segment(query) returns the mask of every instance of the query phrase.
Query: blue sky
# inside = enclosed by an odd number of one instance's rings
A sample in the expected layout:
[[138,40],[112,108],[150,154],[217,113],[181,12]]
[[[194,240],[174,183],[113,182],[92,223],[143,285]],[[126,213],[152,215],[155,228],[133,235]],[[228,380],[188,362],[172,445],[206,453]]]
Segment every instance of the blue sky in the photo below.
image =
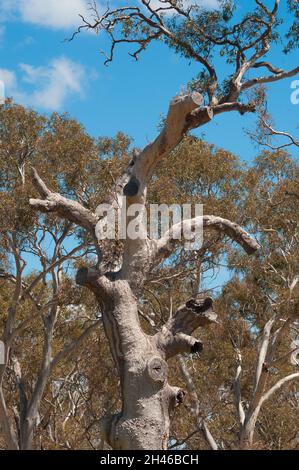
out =
[[[100,53],[100,48],[106,47],[104,38],[89,34],[82,34],[72,42],[65,42],[78,23],[78,12],[86,12],[85,0],[1,0],[0,25],[0,77],[6,84],[6,95],[13,96],[15,100],[44,113],[54,111],[67,112],[82,122],[88,131],[95,136],[106,135],[111,136],[121,129],[135,139],[136,145],[143,146],[155,136],[161,116],[166,113],[169,101],[199,71],[198,66],[180,58],[160,44],[154,45],[136,62],[128,56],[125,48],[119,48],[115,56],[115,61],[106,68],[103,64],[103,57]],[[251,161],[258,152],[243,130],[254,125],[254,116],[246,116],[242,118],[237,114],[230,113],[219,117],[198,132],[207,140],[232,151],[245,160]],[[269,101],[269,108],[275,119],[276,127],[296,133],[299,106],[291,103],[291,84],[298,76],[270,86]],[[279,57],[275,50],[272,56],[272,62],[281,67],[291,68],[296,65],[294,55]],[[253,0],[239,0],[238,6],[240,13]],[[197,0],[213,6],[216,0]],[[118,2],[124,6],[126,0]]]

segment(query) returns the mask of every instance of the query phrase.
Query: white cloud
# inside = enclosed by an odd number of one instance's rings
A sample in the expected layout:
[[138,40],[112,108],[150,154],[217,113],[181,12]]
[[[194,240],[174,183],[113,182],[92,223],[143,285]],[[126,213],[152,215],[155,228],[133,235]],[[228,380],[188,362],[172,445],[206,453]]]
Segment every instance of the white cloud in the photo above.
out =
[[[88,10],[88,0],[1,0],[0,23],[9,20],[18,20],[40,26],[58,29],[73,29],[82,23],[79,14],[89,18],[91,13]],[[218,6],[218,0],[184,0],[185,6],[195,3],[212,8]],[[111,0],[110,5],[124,6],[124,0]],[[107,5],[107,0],[98,0],[100,10],[106,9]],[[157,0],[150,0],[153,7],[166,5]],[[141,0],[132,0],[125,3],[129,5],[141,3]]]
[[16,4],[16,0],[2,0],[1,2],[0,21],[1,23],[9,19],[10,15],[14,12]]
[[21,13],[23,21],[44,26],[47,26],[55,28],[75,28],[81,21],[78,15],[81,14],[86,15],[87,9],[87,3],[83,0],[19,0]]
[[[187,6],[194,4],[196,4],[201,5],[205,7],[216,8],[220,5],[219,4],[217,0],[184,0],[184,5]],[[151,6],[155,7],[162,6],[168,6],[164,4],[166,3],[162,3],[158,0],[151,0]]]
[[0,20],[15,19],[20,19],[25,22],[41,26],[49,27],[57,29],[67,29],[74,28],[80,24],[79,14],[87,15],[88,9],[86,0],[0,0],[4,3],[1,6],[1,13]]
[[83,66],[64,57],[53,59],[47,67],[35,67],[28,64],[19,64],[20,77],[13,71],[5,69],[0,69],[0,79],[5,83],[6,96],[12,96],[14,100],[24,105],[51,111],[55,110],[58,111],[64,106],[65,102],[70,96],[74,95],[82,97],[87,80],[86,72]]
[[16,76],[14,72],[6,69],[0,69],[0,80],[4,83],[6,91],[7,90],[11,90],[15,89],[17,80],[16,81]]

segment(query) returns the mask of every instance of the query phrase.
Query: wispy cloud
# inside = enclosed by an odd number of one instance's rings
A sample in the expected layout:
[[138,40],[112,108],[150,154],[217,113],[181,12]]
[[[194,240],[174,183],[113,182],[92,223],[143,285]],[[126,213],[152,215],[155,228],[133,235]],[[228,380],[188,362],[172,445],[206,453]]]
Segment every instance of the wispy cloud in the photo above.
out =
[[12,96],[18,102],[26,106],[52,111],[62,109],[67,99],[72,96],[76,96],[82,98],[87,81],[87,73],[83,66],[64,57],[53,59],[47,67],[37,67],[27,64],[19,64],[19,73],[6,69],[0,69],[0,79],[5,83],[6,96]]
[[[219,6],[218,0],[184,0],[183,2],[185,6],[188,6],[194,4],[201,5],[205,7],[216,8]],[[164,2],[163,3],[158,0],[151,0],[151,4],[153,7],[162,6],[166,6]]]
[[[18,20],[35,25],[57,29],[70,29],[75,28],[81,23],[80,14],[88,18],[91,14],[88,10],[88,0],[1,0],[0,22],[7,20]],[[207,7],[216,8],[219,4],[217,0],[184,0],[185,6],[196,4]],[[142,3],[141,0],[133,0],[129,1],[121,0],[112,0],[110,3],[111,6],[137,5]],[[107,0],[99,0],[98,3],[100,11],[107,7]],[[165,3],[162,3],[158,0],[151,0],[152,7],[165,6]]]
[[1,0],[1,8],[0,21],[16,19],[36,25],[58,29],[66,29],[75,28],[80,22],[79,14],[87,15],[88,11],[87,2],[84,0]]

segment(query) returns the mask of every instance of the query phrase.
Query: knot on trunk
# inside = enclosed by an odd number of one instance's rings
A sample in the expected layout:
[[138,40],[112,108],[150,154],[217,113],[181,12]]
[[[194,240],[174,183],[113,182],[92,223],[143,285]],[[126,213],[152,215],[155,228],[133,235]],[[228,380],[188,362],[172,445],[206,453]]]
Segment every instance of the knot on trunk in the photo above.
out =
[[163,383],[166,381],[168,374],[168,366],[166,362],[161,358],[157,356],[152,358],[148,361],[147,367],[147,371],[150,378],[155,382],[159,382]]
[[199,353],[203,351],[203,343],[201,341],[197,340],[195,340],[193,345],[191,347],[191,354],[194,354]]
[[186,307],[192,310],[197,313],[202,313],[210,309],[213,305],[213,299],[210,297],[205,297],[200,294],[199,293],[196,297],[189,299],[186,303]]
[[124,196],[129,197],[133,197],[137,195],[139,191],[140,185],[140,183],[138,179],[134,176],[132,176],[127,184],[124,188],[123,192]]
[[171,322],[171,326],[173,330],[177,332],[181,331],[187,334],[191,334],[196,328],[205,326],[212,323],[217,323],[217,314],[213,310],[213,299],[210,297],[206,297],[199,293],[197,296],[190,299],[183,305],[177,310],[176,314]]
[[96,283],[100,276],[101,275],[99,271],[95,268],[90,268],[84,267],[79,269],[76,275],[76,281],[77,285],[89,287],[91,285]]

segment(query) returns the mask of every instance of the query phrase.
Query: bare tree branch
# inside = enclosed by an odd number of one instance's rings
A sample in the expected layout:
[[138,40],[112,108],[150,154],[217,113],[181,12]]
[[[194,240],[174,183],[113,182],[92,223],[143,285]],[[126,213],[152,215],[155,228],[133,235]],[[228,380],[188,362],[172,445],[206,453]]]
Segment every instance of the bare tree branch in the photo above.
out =
[[299,72],[299,66],[298,66],[293,69],[288,71],[285,71],[268,76],[255,78],[247,81],[243,83],[241,87],[241,91],[243,91],[257,85],[268,83],[272,83],[283,79],[292,77],[298,74]]
[[97,329],[97,327],[103,323],[102,319],[100,319],[91,324],[90,326],[86,328],[82,334],[76,339],[75,339],[65,346],[61,351],[56,354],[52,360],[51,365],[51,370],[53,370],[56,366],[59,363],[67,357],[72,354],[79,349],[79,348],[84,342],[91,334],[91,333]]
[[263,395],[260,402],[261,405],[267,400],[277,391],[284,385],[289,382],[294,380],[299,379],[299,373],[294,373],[285,377],[280,380]]
[[236,404],[239,420],[241,426],[243,426],[245,421],[245,414],[242,402],[241,391],[241,386],[242,364],[242,356],[240,351],[236,349],[237,361],[237,367],[236,374],[234,382],[234,387]]
[[257,392],[260,386],[260,380],[264,365],[266,361],[270,341],[270,337],[272,329],[277,318],[277,314],[274,314],[266,324],[263,330],[263,334],[260,347],[257,366],[256,368],[256,372],[254,390],[254,394],[257,394]]
[[269,142],[263,141],[260,139],[251,134],[251,136],[258,144],[266,146],[272,149],[273,150],[277,150],[295,145],[295,146],[299,147],[299,141],[295,140],[295,139],[290,133],[276,130],[268,123],[266,121],[263,117],[260,117],[260,118],[262,125],[267,132],[266,136],[268,137],[273,136],[281,136],[287,138],[290,142],[281,145],[275,146],[270,144]]
[[167,359],[178,354],[185,353],[193,353],[200,352],[203,347],[202,342],[190,335],[199,327],[203,327],[208,325],[217,323],[217,315],[213,310],[213,302],[211,298],[199,294],[195,297],[190,299],[183,305],[176,312],[163,327],[161,331],[156,334],[154,338],[157,345],[158,349],[164,352]]
[[222,233],[240,245],[245,250],[247,254],[252,254],[260,248],[258,243],[250,237],[248,233],[235,223],[223,218],[206,215],[208,216],[199,217],[189,220],[184,221],[174,225],[170,230],[165,233],[163,237],[155,242],[153,240],[153,253],[152,257],[153,263],[158,262],[166,258],[176,249],[178,241],[184,232],[184,229],[192,229],[203,226],[203,228],[210,229]]
[[98,220],[97,216],[77,202],[66,198],[62,196],[58,193],[54,193],[49,190],[34,168],[32,170],[33,181],[36,187],[43,199],[30,199],[30,205],[34,208],[46,213],[55,212],[60,217],[75,223],[84,228],[93,234]]

